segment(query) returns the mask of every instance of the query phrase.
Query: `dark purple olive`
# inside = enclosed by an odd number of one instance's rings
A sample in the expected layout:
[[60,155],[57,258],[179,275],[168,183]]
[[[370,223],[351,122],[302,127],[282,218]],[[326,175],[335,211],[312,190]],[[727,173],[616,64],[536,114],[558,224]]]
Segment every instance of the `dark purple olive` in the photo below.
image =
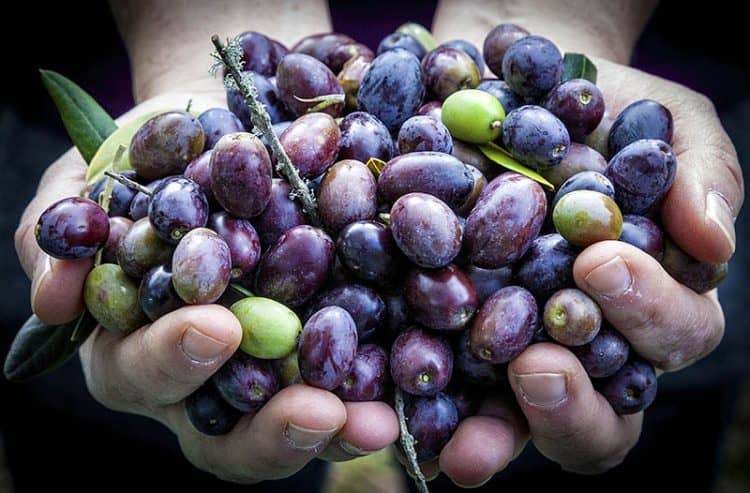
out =
[[575,142],[571,142],[569,150],[567,154],[560,163],[552,168],[548,169],[542,171],[543,176],[557,188],[568,179],[578,173],[585,171],[591,171],[598,172],[603,174],[607,166],[607,162],[599,152],[586,145]]
[[432,268],[442,267],[449,264],[460,252],[462,237],[462,229],[456,216],[446,204],[434,196],[417,192],[404,195],[395,202],[390,213],[391,228],[394,239],[401,251],[413,262],[421,267]]
[[607,400],[617,414],[622,415],[634,414],[647,408],[653,403],[657,392],[657,380],[653,366],[640,358],[633,358],[618,371],[598,385],[597,389]]
[[146,273],[141,281],[138,293],[140,306],[142,310],[152,322],[163,316],[185,305],[184,301],[181,299],[175,290],[172,281],[172,273],[168,266],[164,265],[160,265],[155,267]]
[[559,83],[562,75],[562,55],[555,45],[549,40],[540,36],[526,36],[519,39],[509,46],[502,60],[502,68],[503,78],[516,93],[527,98],[540,98],[549,92],[555,85]]
[[365,164],[359,161],[351,160],[342,160],[334,164],[326,173],[321,183],[317,197],[319,212],[324,224],[333,232],[338,232],[347,225],[355,221],[366,220],[374,218],[377,212],[377,195],[375,178]]
[[496,79],[484,79],[475,89],[484,91],[496,97],[500,102],[506,114],[524,105],[524,99],[514,93],[505,81]]
[[443,43],[439,46],[449,47],[459,49],[469,55],[477,66],[480,76],[484,73],[485,68],[483,59],[481,54],[475,45],[468,41],[461,39],[455,39]]
[[436,330],[457,331],[463,329],[472,317],[478,306],[476,292],[472,282],[461,270],[454,265],[449,265],[441,269],[436,270],[416,269],[408,273],[404,281],[404,294],[415,320],[427,327]]
[[464,230],[465,243],[471,263],[483,268],[497,268],[513,263],[523,256],[539,233],[543,224],[547,209],[546,197],[540,185],[533,180],[514,173],[504,173],[493,180],[485,187],[472,211],[468,216]]
[[224,239],[230,249],[232,267],[231,272],[232,279],[237,280],[250,275],[255,269],[261,257],[261,248],[259,236],[249,220],[235,218],[223,211],[212,214],[209,218],[207,226]]
[[630,350],[630,347],[626,339],[618,332],[610,327],[604,326],[590,343],[580,346],[571,348],[571,350],[578,358],[589,376],[593,378],[602,378],[611,376],[615,373],[624,365],[628,358]]
[[422,116],[418,115],[410,118],[403,123],[398,134],[398,146],[400,154],[422,151],[432,151],[450,154],[453,146],[452,138],[449,131],[442,122],[429,116]]
[[[344,91],[335,74],[322,62],[308,55],[297,53],[290,53],[282,58],[276,70],[277,85],[281,99],[293,114],[298,117],[312,111],[321,111],[335,117],[340,115],[344,108]],[[326,96],[333,98],[328,106],[318,109],[312,109],[322,102],[317,99]]]
[[259,139],[250,133],[237,133],[224,136],[215,146],[211,159],[211,187],[217,201],[228,212],[237,217],[246,218],[258,216],[265,208],[270,200],[272,177],[271,162],[267,151]]
[[279,60],[277,51],[279,46],[283,47],[277,42],[275,42],[263,34],[252,31],[248,31],[240,34],[236,38],[242,50],[243,70],[251,70],[269,77],[274,75],[276,71],[276,66]]
[[503,121],[502,135],[503,143],[513,157],[525,165],[541,171],[553,168],[561,163],[569,151],[570,143],[570,137],[564,124],[553,114],[540,106],[526,105],[511,111]]
[[[137,192],[121,183],[113,180],[108,209],[108,214],[110,217],[121,216],[127,216],[129,212],[131,203]],[[100,198],[101,194],[106,188],[110,178],[106,176],[97,182],[87,197],[96,203],[100,203]],[[133,171],[125,171],[118,173],[132,180],[137,180],[137,174]]]
[[486,388],[496,387],[499,383],[507,381],[507,365],[498,365],[478,357],[474,354],[470,347],[470,329],[462,333],[454,352],[455,356],[454,363],[456,371],[466,379],[475,385]]
[[427,90],[435,99],[444,100],[450,95],[460,90],[474,88],[481,82],[481,73],[471,57],[462,50],[444,46],[430,51],[422,60],[421,66],[425,85]]
[[661,262],[663,267],[675,280],[700,294],[707,292],[717,287],[726,277],[728,273],[728,263],[716,264],[711,264],[699,261],[680,249],[677,245],[672,242],[667,240],[665,243],[664,254]]
[[670,189],[676,175],[677,159],[670,145],[660,140],[638,140],[622,149],[610,160],[605,173],[615,186],[617,203],[624,214],[645,214],[655,207]]
[[516,286],[509,286],[498,291],[487,300],[479,311],[470,328],[469,345],[474,355],[483,360],[496,364],[507,363],[518,355],[530,344],[536,328],[538,316],[537,304],[532,294],[523,288]]
[[242,414],[226,402],[217,391],[213,381],[209,380],[189,396],[185,402],[186,413],[190,422],[196,430],[206,435],[217,436],[226,434],[231,431],[242,416]]
[[271,298],[293,308],[303,305],[307,301],[325,284],[333,263],[335,246],[331,238],[320,229],[305,225],[301,225],[286,231],[264,254],[257,269],[255,283],[257,295]]
[[526,254],[515,266],[515,278],[517,283],[531,292],[539,302],[543,302],[556,291],[564,288],[573,287],[574,283],[573,274],[573,265],[578,254],[578,250],[560,235],[556,233],[539,236],[533,241]]
[[120,240],[134,224],[133,221],[125,217],[116,216],[109,219],[109,234],[106,242],[102,249],[102,263],[117,263],[116,250]]
[[624,215],[621,234],[619,240],[632,245],[644,251],[659,261],[661,261],[664,250],[664,236],[662,230],[650,219],[644,216],[632,215]]
[[330,306],[322,309],[309,318],[305,324],[300,337],[298,351],[299,368],[303,380],[309,385],[333,391],[345,381],[352,369],[356,355],[358,339],[356,327],[354,321],[347,311],[340,307]]
[[635,102],[626,107],[616,118],[609,132],[608,144],[610,155],[615,155],[627,146],[638,140],[647,139],[658,139],[671,145],[673,134],[673,118],[668,108],[653,100],[644,99]]
[[486,269],[470,264],[464,268],[464,273],[468,276],[475,288],[477,298],[478,306],[480,306],[493,294],[499,290],[511,284],[513,273],[511,267],[502,267],[495,269]]
[[205,136],[205,144],[204,149],[209,150],[213,148],[220,138],[227,134],[241,132],[245,130],[244,126],[237,116],[229,110],[222,108],[212,108],[205,111],[198,116],[198,120],[204,130]]
[[56,202],[47,208],[41,215],[35,227],[34,232],[39,247],[49,255],[59,259],[76,259],[94,256],[99,249],[104,246],[109,235],[110,228],[108,215],[98,204],[91,200],[77,197],[69,197]]
[[391,375],[395,384],[405,391],[413,395],[428,396],[434,395],[446,387],[451,378],[453,370],[453,352],[447,339],[441,336],[417,327],[413,327],[401,333],[395,340],[391,348],[390,361],[390,367]]
[[517,40],[530,35],[529,31],[518,25],[509,23],[503,23],[495,27],[489,32],[485,38],[483,46],[483,55],[488,67],[497,77],[502,78],[503,74],[502,64],[505,54],[510,46]]
[[351,370],[342,383],[334,392],[344,401],[372,401],[381,400],[385,396],[386,386],[388,379],[388,355],[384,349],[374,344],[364,344],[359,347],[355,356]]
[[189,162],[202,153],[204,149],[205,134],[197,118],[187,112],[179,111],[171,111],[154,116],[140,127],[133,136],[129,149],[129,158],[131,166],[139,176],[151,180],[174,174],[182,173]]
[[208,219],[208,201],[198,184],[188,178],[176,176],[163,180],[155,189],[149,205],[149,219],[158,236],[168,243],[176,244],[192,229],[204,227]]
[[350,273],[359,279],[381,285],[387,285],[395,277],[400,257],[400,253],[387,226],[375,221],[357,221],[346,226],[339,234],[337,242],[337,251],[338,257]]
[[291,187],[284,179],[274,178],[272,183],[269,203],[262,213],[253,219],[253,223],[260,238],[261,244],[264,249],[274,243],[283,233],[296,226],[306,224],[306,219],[301,206],[298,202],[290,198]]
[[210,202],[214,200],[214,196],[211,187],[211,170],[210,165],[213,149],[209,149],[191,162],[186,168],[184,174],[185,177],[192,180],[198,184],[201,190],[209,201]]
[[376,334],[377,330],[382,324],[385,317],[386,306],[383,300],[374,290],[359,284],[342,284],[321,293],[312,303],[307,312],[314,313],[327,306],[337,306],[346,310],[354,320],[357,329],[359,340],[365,340]]
[[339,154],[339,159],[354,159],[365,163],[371,158],[376,158],[388,162],[394,154],[394,144],[387,127],[374,116],[364,112],[357,111],[349,114],[343,120],[340,125],[341,136]]
[[443,394],[440,393],[432,397],[415,397],[409,401],[405,407],[405,413],[408,430],[416,441],[417,462],[423,463],[438,457],[440,452],[450,439],[458,425],[458,412],[452,400]]
[[580,142],[598,126],[604,114],[605,106],[603,94],[593,83],[585,79],[570,79],[554,87],[547,95],[544,102],[544,106],[564,123],[570,135],[571,140]]
[[451,208],[456,209],[464,205],[474,188],[474,178],[470,169],[465,166],[460,160],[446,153],[426,151],[422,152],[413,152],[396,157],[389,161],[382,170],[378,178],[378,195],[387,202],[394,202],[400,197],[411,192],[419,192],[432,195],[444,202]]
[[248,413],[256,411],[262,407],[280,388],[278,377],[270,361],[258,359],[246,354],[239,350],[224,364],[212,378],[217,389],[222,398],[231,406],[241,412]]
[[335,162],[339,149],[341,133],[336,122],[331,116],[324,113],[316,112],[299,117],[280,135],[279,140],[290,160],[298,170],[300,175],[305,178],[315,177],[323,173]]

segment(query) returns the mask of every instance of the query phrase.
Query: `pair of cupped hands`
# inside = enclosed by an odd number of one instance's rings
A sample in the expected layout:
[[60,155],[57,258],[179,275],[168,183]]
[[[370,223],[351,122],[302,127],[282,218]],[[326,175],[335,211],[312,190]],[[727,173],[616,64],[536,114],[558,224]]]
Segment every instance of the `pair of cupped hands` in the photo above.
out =
[[[178,437],[183,453],[192,464],[225,480],[247,483],[290,476],[315,457],[335,461],[349,460],[387,447],[399,438],[396,412],[384,402],[343,402],[332,393],[300,384],[281,389],[257,414],[244,416],[229,435],[214,437],[202,435],[187,421],[184,399],[205,382],[238,349],[242,334],[238,320],[224,306],[186,306],[124,337],[98,328],[79,350],[87,385],[94,398],[111,409],[152,417],[170,428]],[[532,345],[508,365],[508,377],[515,396],[489,395],[476,415],[463,420],[438,459],[421,465],[428,480],[442,472],[461,487],[479,486],[504,469],[531,441],[543,455],[571,472],[600,473],[620,464],[639,439],[644,413],[619,417],[594,387],[575,355],[559,345],[541,343]],[[734,221],[744,199],[742,174],[733,145],[723,129],[709,99],[682,86],[621,65],[598,59],[599,81],[610,115],[616,115],[628,104],[640,98],[653,98],[668,107],[674,116],[674,150],[679,161],[675,182],[663,204],[662,218],[665,229],[679,246],[701,261],[716,263],[727,261],[735,250]],[[623,242],[607,241],[590,246],[578,256],[574,266],[575,283],[601,306],[604,315],[658,371],[678,371],[710,353],[721,341],[725,323],[716,290],[700,295],[674,281],[651,256]],[[47,169],[16,233],[16,250],[25,271],[32,280],[31,301],[33,311],[47,324],[72,321],[83,310],[82,288],[92,260],[52,260],[37,247],[33,228],[41,212],[54,201],[81,193],[87,168],[77,151],[71,149]],[[154,97],[120,118],[120,123],[148,111],[183,107],[191,97],[197,107],[225,106],[224,95],[217,80],[187,83],[182,90]]]

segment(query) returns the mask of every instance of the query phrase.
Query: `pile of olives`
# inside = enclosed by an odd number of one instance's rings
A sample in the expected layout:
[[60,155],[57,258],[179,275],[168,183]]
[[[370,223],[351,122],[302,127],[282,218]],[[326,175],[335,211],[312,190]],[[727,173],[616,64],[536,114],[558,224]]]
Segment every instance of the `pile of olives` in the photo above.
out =
[[[395,385],[407,395],[405,412],[420,462],[435,458],[462,419],[475,413],[485,392],[507,387],[507,364],[532,343],[555,343],[570,348],[618,414],[636,413],[650,405],[656,395],[655,371],[603,317],[598,305],[574,285],[572,268],[579,251],[598,241],[619,239],[652,254],[678,281],[701,293],[714,288],[726,273],[726,265],[707,265],[690,258],[667,239],[659,224],[659,205],[675,178],[677,160],[670,146],[674,125],[668,108],[653,100],[636,101],[613,118],[606,114],[603,94],[592,81],[583,78],[563,80],[563,56],[552,42],[505,23],[489,32],[482,51],[462,39],[431,47],[425,31],[389,34],[375,52],[345,35],[332,33],[306,37],[290,49],[257,32],[240,34],[246,80],[252,80],[285,153],[316,195],[321,224],[310,224],[265,138],[255,136],[250,111],[236,86],[227,86],[227,109],[212,108],[197,116],[181,110],[155,115],[134,133],[127,153],[131,169],[120,174],[141,185],[136,188],[104,178],[87,191],[88,198],[71,197],[53,204],[41,215],[35,232],[41,249],[59,259],[101,257],[85,281],[84,298],[87,309],[105,329],[124,334],[185,305],[218,303],[229,307],[244,329],[240,350],[187,401],[187,414],[198,431],[216,436],[230,431],[243,413],[255,412],[283,386],[302,383],[328,390],[347,401],[391,400]],[[555,186],[553,193],[525,174],[506,171],[476,147],[490,144]],[[102,195],[111,189],[107,210],[100,205]],[[485,64],[498,79],[482,79]]]

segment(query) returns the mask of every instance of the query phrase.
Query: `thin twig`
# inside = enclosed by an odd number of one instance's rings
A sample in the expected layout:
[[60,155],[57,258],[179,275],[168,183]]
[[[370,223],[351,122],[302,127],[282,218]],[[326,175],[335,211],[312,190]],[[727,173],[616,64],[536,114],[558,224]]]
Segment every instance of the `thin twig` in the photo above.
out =
[[430,493],[424,476],[418,463],[415,448],[415,440],[408,430],[404,410],[404,403],[403,394],[400,388],[396,386],[395,393],[395,407],[399,421],[400,433],[400,442],[407,458],[414,477],[417,488],[420,493]]
[[299,198],[303,209],[313,225],[320,226],[320,221],[315,197],[292,163],[273,130],[271,120],[263,105],[258,99],[258,94],[254,82],[251,77],[242,77],[241,69],[236,60],[228,54],[226,48],[217,35],[213,35],[211,40],[217,51],[216,55],[224,65],[227,71],[242,95],[245,102],[250,110],[252,122],[255,130],[259,130],[266,139],[277,159],[277,169],[288,181],[292,190],[292,196]]
[[146,187],[126,177],[121,174],[110,171],[105,171],[105,175],[119,182],[127,187],[143,193],[150,197],[154,194],[152,191]]
[[230,283],[229,287],[233,289],[240,294],[247,297],[253,297],[254,295],[251,291],[245,288],[239,284],[237,283]]

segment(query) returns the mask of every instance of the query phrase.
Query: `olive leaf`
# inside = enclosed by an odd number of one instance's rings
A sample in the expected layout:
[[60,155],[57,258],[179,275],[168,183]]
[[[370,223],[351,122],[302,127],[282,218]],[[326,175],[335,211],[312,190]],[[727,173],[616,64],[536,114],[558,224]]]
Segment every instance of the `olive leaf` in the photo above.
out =
[[20,329],[12,343],[4,365],[4,376],[11,381],[23,381],[50,371],[62,365],[72,357],[97,325],[96,321],[86,309],[75,321],[59,325],[46,325],[35,315],[31,316]]
[[490,143],[477,145],[479,149],[487,158],[509,170],[516,172],[536,181],[549,190],[554,192],[554,185],[538,173],[523,165],[512,157],[506,150],[491,142]]
[[370,157],[366,164],[369,170],[374,174],[376,178],[381,174],[382,170],[386,165],[386,162],[375,157]]
[[78,149],[86,162],[89,163],[105,139],[117,129],[117,125],[105,110],[87,93],[75,83],[58,73],[46,70],[40,70],[42,81],[57,107],[65,127],[73,143]]
[[562,81],[565,81],[573,79],[585,79],[596,85],[598,71],[596,66],[586,55],[577,53],[565,53],[563,61],[563,66]]

